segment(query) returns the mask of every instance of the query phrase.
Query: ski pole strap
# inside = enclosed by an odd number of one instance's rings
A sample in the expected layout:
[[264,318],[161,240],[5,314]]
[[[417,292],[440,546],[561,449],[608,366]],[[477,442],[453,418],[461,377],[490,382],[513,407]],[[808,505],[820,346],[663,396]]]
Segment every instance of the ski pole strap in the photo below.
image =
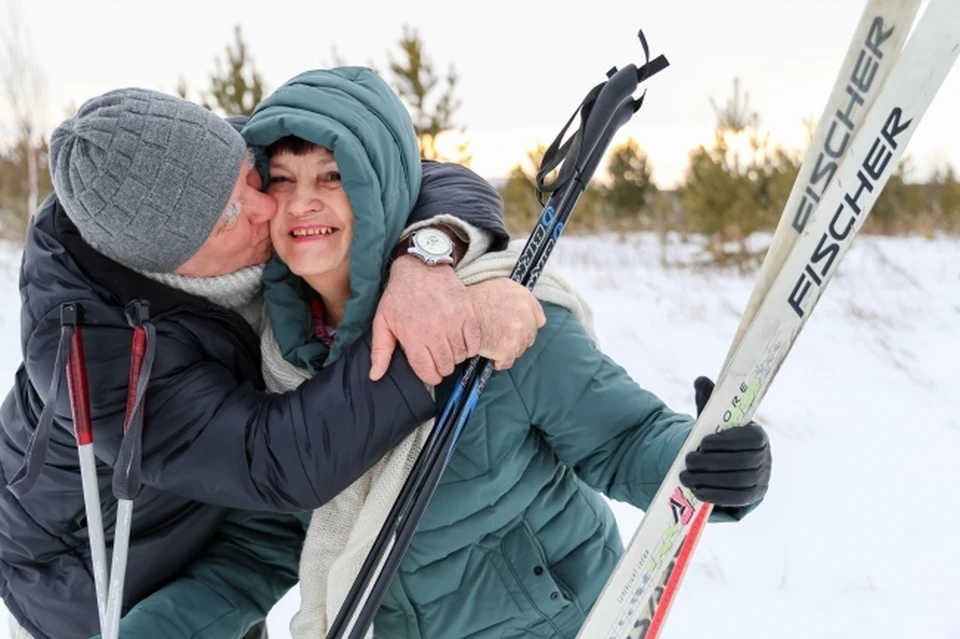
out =
[[[615,66],[607,72],[607,80],[598,84],[591,89],[545,152],[535,179],[539,204],[545,206],[545,196],[561,190],[574,174],[578,162],[565,162],[570,158],[579,158],[585,149],[590,156],[599,136],[603,135],[610,118],[621,101],[632,93],[636,86],[669,66],[666,56],[660,55],[651,62],[649,47],[642,30],[637,33],[646,59],[639,69],[630,64],[619,72]],[[566,142],[560,143],[579,112],[581,119],[581,125]],[[547,186],[545,181],[548,175],[559,166],[560,170],[553,182]],[[643,100],[643,94],[634,103],[634,112],[639,108]],[[602,122],[592,116],[595,110]]]
[[145,393],[148,385],[155,356],[155,327],[149,320],[149,304],[144,300],[137,300],[128,304],[125,309],[128,322],[134,329],[131,348],[131,361],[128,386],[127,411],[124,422],[124,433],[112,479],[114,495],[119,499],[133,500],[139,492],[141,485],[142,451],[142,441]]
[[76,303],[66,303],[61,305],[61,332],[49,387],[37,426],[30,438],[24,453],[24,462],[7,486],[18,498],[25,496],[33,487],[40,474],[47,455],[56,406],[58,401],[61,381],[66,372],[66,362],[68,358],[75,328],[79,325],[82,315],[81,306]]

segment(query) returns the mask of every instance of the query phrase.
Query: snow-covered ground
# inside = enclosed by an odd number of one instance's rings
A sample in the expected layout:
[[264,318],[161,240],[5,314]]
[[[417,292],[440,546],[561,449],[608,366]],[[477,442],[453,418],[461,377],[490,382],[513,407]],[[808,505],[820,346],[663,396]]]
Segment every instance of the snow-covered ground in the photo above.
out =
[[[960,343],[960,240],[887,239],[859,237],[765,398],[756,418],[770,429],[774,455],[773,483],[764,504],[742,523],[707,528],[662,638],[758,639],[863,638],[960,639],[960,545],[956,541],[960,517],[953,503],[960,480],[960,392],[956,389]],[[700,374],[716,376],[753,284],[753,275],[660,266],[661,250],[653,237],[642,235],[626,238],[563,238],[553,260],[592,304],[602,346],[638,380],[676,408],[693,411],[692,380]],[[18,299],[16,289],[17,250],[0,250],[0,375],[5,387],[19,362]],[[295,589],[270,615],[271,637],[283,638],[297,601]],[[628,506],[614,503],[624,540],[628,541],[643,514]],[[676,245],[667,252],[670,260],[683,261],[692,253],[690,246]]]

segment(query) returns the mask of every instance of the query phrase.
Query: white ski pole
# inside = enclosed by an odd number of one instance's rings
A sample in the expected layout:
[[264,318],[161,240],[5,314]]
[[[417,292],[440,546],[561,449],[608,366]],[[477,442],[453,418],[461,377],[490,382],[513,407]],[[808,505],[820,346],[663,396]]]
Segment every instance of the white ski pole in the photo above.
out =
[[108,591],[107,565],[99,486],[93,447],[93,434],[87,375],[84,356],[82,334],[82,306],[72,303],[63,306],[61,310],[61,324],[72,326],[72,332],[67,365],[67,378],[75,437],[77,444],[88,533],[101,628],[105,627]]

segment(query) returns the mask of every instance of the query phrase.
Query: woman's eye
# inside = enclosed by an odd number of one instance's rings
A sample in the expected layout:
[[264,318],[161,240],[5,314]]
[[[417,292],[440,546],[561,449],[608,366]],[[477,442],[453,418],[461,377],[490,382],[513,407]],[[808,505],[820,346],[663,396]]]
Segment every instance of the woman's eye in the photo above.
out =
[[291,181],[285,176],[272,176],[272,174],[269,178],[271,183],[276,183],[287,182]]
[[341,174],[338,172],[331,172],[328,177],[329,181],[340,182],[341,180]]

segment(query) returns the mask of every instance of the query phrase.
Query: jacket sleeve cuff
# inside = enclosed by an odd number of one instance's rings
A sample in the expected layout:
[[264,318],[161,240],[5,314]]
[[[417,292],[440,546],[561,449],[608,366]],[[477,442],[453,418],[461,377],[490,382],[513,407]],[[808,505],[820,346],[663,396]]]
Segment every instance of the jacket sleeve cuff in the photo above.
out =
[[709,523],[725,523],[741,521],[744,517],[755,509],[763,500],[762,499],[750,505],[742,507],[722,507],[718,506],[714,507],[708,520]]
[[496,189],[487,181],[465,166],[422,159],[423,175],[419,198],[409,217],[409,222],[418,222],[444,215],[452,215],[492,233],[492,250],[502,250],[510,239],[503,221],[503,201]]

